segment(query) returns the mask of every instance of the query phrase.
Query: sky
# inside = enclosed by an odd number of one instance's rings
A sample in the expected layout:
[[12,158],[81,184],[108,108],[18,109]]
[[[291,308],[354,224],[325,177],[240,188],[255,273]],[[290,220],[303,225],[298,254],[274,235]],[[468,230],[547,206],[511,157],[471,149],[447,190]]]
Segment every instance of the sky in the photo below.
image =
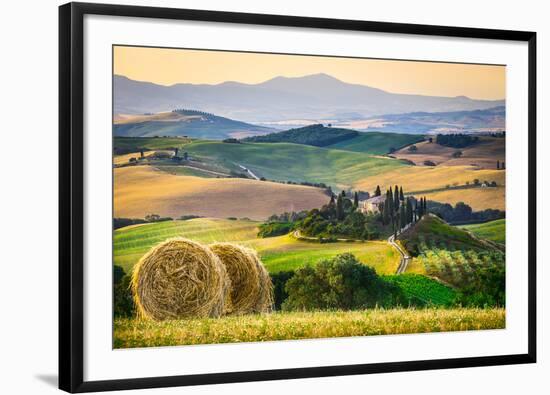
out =
[[122,75],[134,80],[151,82],[162,85],[172,85],[177,83],[216,84],[228,81],[256,84],[278,76],[293,77],[322,73],[328,74],[345,82],[366,85],[394,93],[417,94],[448,97],[465,96],[475,99],[505,100],[505,66],[461,64],[429,62],[307,56],[197,50],[114,46],[113,74]]

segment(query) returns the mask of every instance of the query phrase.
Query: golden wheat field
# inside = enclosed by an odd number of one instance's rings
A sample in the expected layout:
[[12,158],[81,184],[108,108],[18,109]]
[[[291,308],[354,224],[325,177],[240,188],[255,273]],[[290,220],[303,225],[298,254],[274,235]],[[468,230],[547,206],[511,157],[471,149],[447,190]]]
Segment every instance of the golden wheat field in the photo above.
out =
[[[140,153],[129,153],[131,154],[118,155],[114,156],[113,159],[113,163],[114,165],[118,165],[127,164],[131,158],[136,158],[136,159],[140,157]],[[156,151],[144,151],[144,157],[147,157],[152,155]]]
[[237,316],[229,316],[216,319],[171,320],[157,322],[126,318],[119,318],[114,320],[114,348],[122,348],[222,343],[270,341],[279,340],[363,336],[474,330],[497,329],[505,329],[505,310],[500,308],[411,309],[396,308],[388,310],[374,309],[359,311],[286,312]]
[[454,205],[459,202],[463,202],[471,206],[473,210],[496,209],[505,211],[505,188],[502,186],[495,188],[485,188],[465,189],[442,191],[422,194],[428,199],[435,201],[448,203]]
[[427,190],[438,188],[445,188],[446,185],[463,185],[467,182],[473,183],[473,179],[479,179],[481,182],[486,180],[490,182],[495,181],[500,185],[504,185],[505,181],[505,171],[482,169],[484,170],[477,170],[470,166],[441,166],[429,167],[411,166],[409,167],[401,168],[373,176],[365,178],[356,183],[356,187],[368,190],[374,190],[378,184],[385,189],[396,184],[401,185],[408,192]]
[[224,218],[229,217],[246,217],[252,219],[262,220],[275,213],[304,210],[322,206],[328,202],[328,196],[319,188],[245,179],[229,178],[206,178],[173,175],[158,170],[150,166],[133,166],[114,169],[114,217],[142,218],[151,213],[177,218],[181,216],[190,214],[208,217]]
[[[406,193],[420,192],[431,200],[454,204],[461,201],[466,203],[476,210],[480,210],[488,208],[499,209],[504,209],[505,201],[504,197],[505,171],[483,169],[477,170],[471,166],[411,166],[387,172],[378,175],[365,178],[356,183],[355,187],[364,190],[373,191],[378,184],[384,190],[395,184],[402,185]],[[495,181],[499,187],[483,188],[479,187],[466,189],[453,189],[445,190],[447,186],[462,186],[469,182],[471,186],[477,178],[481,183],[485,181],[491,182]]]

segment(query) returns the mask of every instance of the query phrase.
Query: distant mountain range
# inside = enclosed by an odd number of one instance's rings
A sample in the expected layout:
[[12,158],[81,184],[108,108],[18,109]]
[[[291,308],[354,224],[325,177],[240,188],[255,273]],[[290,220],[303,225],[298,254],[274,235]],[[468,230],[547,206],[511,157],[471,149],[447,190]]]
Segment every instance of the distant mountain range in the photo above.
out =
[[226,117],[254,123],[275,122],[300,124],[300,120],[323,120],[339,122],[387,114],[399,114],[415,112],[448,112],[486,109],[504,105],[504,100],[475,100],[464,96],[448,97],[402,94],[396,94],[363,85],[346,83],[326,74],[316,74],[297,78],[277,77],[259,84],[247,84],[236,82],[226,82],[214,85],[181,83],[170,86],[163,86],[148,82],[135,81],[123,76],[115,75],[114,80],[114,114],[132,114],[155,113],[180,108],[189,108],[198,109]]
[[401,114],[390,114],[364,119],[358,119],[335,123],[334,126],[350,128],[362,131],[377,131],[398,133],[427,134],[499,132],[505,130],[506,111],[504,106],[498,106],[489,109],[466,111],[442,112],[417,112]]

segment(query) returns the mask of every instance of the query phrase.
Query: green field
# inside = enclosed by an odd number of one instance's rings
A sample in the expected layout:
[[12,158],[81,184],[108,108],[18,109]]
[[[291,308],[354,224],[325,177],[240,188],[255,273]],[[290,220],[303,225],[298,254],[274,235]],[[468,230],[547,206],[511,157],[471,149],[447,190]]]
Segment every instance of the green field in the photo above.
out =
[[506,228],[506,222],[504,218],[499,220],[491,221],[486,223],[460,226],[460,227],[469,231],[475,234],[476,236],[493,241],[498,243],[505,244]]
[[203,141],[193,141],[184,148],[193,159],[216,163],[228,169],[238,169],[237,165],[242,165],[250,169],[258,176],[271,180],[284,181],[325,183],[334,187],[346,188],[351,186],[357,181],[365,177],[375,175],[407,165],[398,160],[386,158],[377,158],[365,153],[323,148],[289,143],[250,143],[232,144],[215,141]]
[[444,309],[430,308],[428,309],[393,309],[385,310],[377,309],[358,311],[287,312],[258,315],[232,316],[215,319],[174,320],[158,322],[119,318],[114,320],[114,348],[122,348],[244,342],[271,341],[279,340],[380,335],[492,329],[505,329],[505,310],[496,308],[476,309]]
[[171,138],[127,137],[115,137],[113,143],[115,148],[128,150],[128,152],[137,152],[143,148],[146,150],[158,150],[181,147],[190,141],[189,139],[181,138]]
[[420,302],[428,306],[451,306],[455,300],[456,292],[450,287],[445,285],[434,279],[422,275],[414,274],[403,274],[399,275],[384,276],[384,279],[400,287],[406,297],[410,299],[412,303],[416,303]]
[[475,238],[465,231],[457,227],[452,226],[434,215],[431,214],[424,217],[413,227],[399,236],[402,245],[414,256],[418,255],[428,248],[438,248],[452,251],[457,250],[472,250],[476,251],[493,250],[494,248],[480,240]]
[[260,255],[267,269],[272,273],[285,270],[292,270],[307,264],[314,264],[323,258],[330,258],[342,253],[348,252],[353,254],[362,262],[372,267],[380,274],[391,274],[395,272],[399,263],[399,254],[385,242],[379,241],[319,244],[319,243],[298,240],[288,235],[262,239],[257,237],[259,222],[247,220],[234,220],[200,218],[184,221],[171,221],[131,226],[114,231],[114,264],[122,266],[126,273],[130,272],[134,264],[153,246],[169,238],[180,236],[204,243],[208,243],[224,241],[229,242],[237,242],[255,249]]
[[404,146],[424,140],[422,135],[375,132],[368,132],[366,133],[362,133],[357,137],[334,144],[327,147],[330,148],[379,155],[387,154],[391,148],[398,149]]
[[[240,165],[249,169],[257,176],[276,181],[324,183],[338,190],[352,187],[364,179],[394,170],[411,167],[400,160],[373,156],[386,153],[392,146],[415,141],[422,137],[418,135],[409,135],[391,134],[383,133],[369,132],[348,140],[326,147],[317,147],[303,144],[285,143],[247,143],[233,144],[212,140],[194,140],[179,138],[138,138],[116,137],[114,141],[115,148],[124,152],[138,151],[141,147],[147,150],[156,150],[180,147],[180,152],[188,152],[193,161],[216,169],[220,172],[229,174],[230,172],[245,173]],[[169,169],[162,169],[177,174],[204,177],[213,176],[203,172],[173,166]]]

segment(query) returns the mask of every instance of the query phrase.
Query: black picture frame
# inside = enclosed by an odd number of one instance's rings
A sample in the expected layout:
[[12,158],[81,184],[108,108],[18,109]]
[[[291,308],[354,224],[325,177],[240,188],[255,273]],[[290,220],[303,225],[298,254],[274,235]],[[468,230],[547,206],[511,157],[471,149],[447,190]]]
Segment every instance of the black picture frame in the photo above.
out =
[[[536,32],[500,30],[378,22],[288,16],[118,5],[79,3],[69,3],[59,7],[59,388],[69,392],[84,392],[256,381],[393,372],[531,363],[536,362],[536,37]],[[83,381],[83,289],[84,281],[83,264],[84,200],[83,189],[84,178],[83,157],[84,147],[83,124],[83,19],[86,14],[246,24],[375,32],[528,42],[528,186],[528,228],[529,234],[528,251],[528,352],[523,354],[381,363],[222,373],[140,378],[100,381]]]

